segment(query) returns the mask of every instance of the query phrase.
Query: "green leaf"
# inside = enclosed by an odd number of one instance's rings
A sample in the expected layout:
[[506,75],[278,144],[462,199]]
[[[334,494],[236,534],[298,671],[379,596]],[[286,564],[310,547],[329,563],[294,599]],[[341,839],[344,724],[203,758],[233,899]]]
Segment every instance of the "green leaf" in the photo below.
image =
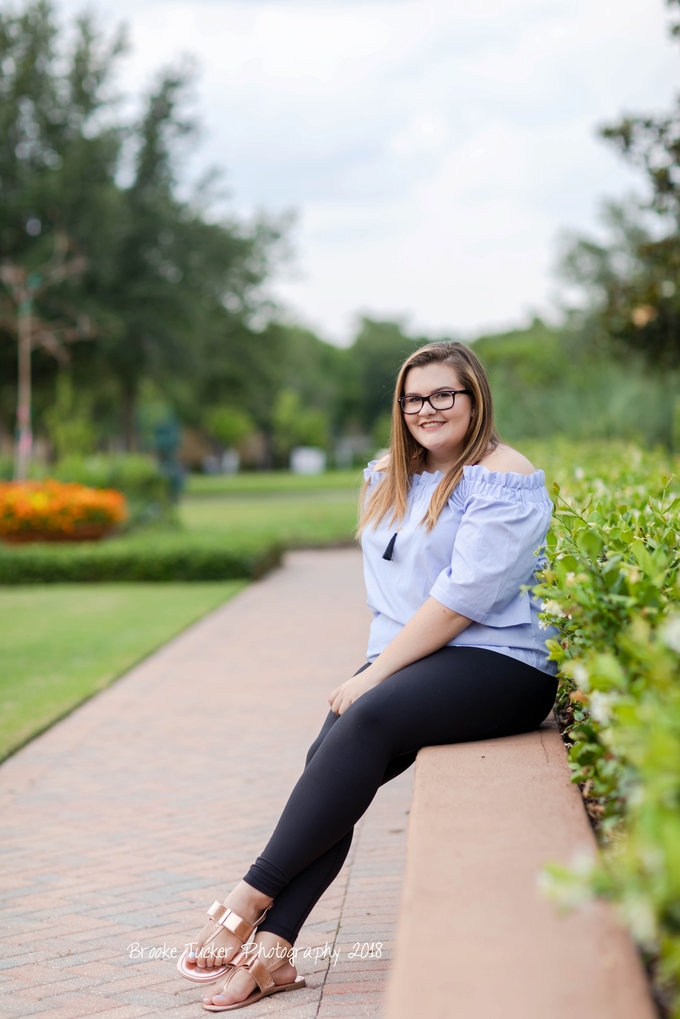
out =
[[631,543],[631,551],[639,567],[649,576],[653,576],[657,571],[657,567],[652,556],[647,549],[645,545],[641,540],[638,539]]
[[596,530],[591,528],[584,528],[579,533],[577,537],[577,545],[587,554],[591,561],[595,561],[600,556],[603,546],[603,540]]

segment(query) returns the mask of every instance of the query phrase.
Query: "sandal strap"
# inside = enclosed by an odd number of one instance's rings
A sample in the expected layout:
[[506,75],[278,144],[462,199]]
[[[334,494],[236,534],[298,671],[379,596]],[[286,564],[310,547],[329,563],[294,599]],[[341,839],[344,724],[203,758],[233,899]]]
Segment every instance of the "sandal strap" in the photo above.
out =
[[247,953],[242,950],[233,958],[232,963],[235,968],[238,967],[246,969],[256,982],[262,993],[275,985],[270,973],[286,962],[288,957],[287,954],[282,958],[277,959],[274,964],[268,967],[259,957],[259,953]]
[[247,941],[254,929],[254,925],[250,924],[228,907],[216,901],[208,911],[208,915],[221,927],[234,933],[243,942]]
[[254,923],[249,923],[228,907],[216,900],[211,907],[207,910],[208,915],[219,925],[235,934],[244,943],[247,941],[257,926],[261,923],[270,907],[266,907],[260,917],[258,917]]

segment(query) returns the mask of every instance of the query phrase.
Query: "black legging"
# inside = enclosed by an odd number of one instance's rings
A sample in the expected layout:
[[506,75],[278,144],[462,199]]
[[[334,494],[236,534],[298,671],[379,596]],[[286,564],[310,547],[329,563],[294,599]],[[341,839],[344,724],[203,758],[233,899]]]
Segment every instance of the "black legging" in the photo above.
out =
[[458,743],[535,730],[552,710],[558,682],[553,677],[501,653],[462,646],[447,646],[399,671],[363,695],[340,716],[330,711],[319,735],[308,752],[305,769],[292,792],[267,846],[245,876],[245,882],[276,900],[259,929],[268,930],[294,943],[313,906],[338,874],[350,849],[354,825],[370,805],[379,786],[409,768],[422,746]]

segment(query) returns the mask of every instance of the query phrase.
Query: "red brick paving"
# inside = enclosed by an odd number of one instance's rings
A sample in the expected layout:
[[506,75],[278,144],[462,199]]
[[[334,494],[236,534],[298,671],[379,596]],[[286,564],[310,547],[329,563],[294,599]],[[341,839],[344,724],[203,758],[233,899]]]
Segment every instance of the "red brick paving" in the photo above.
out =
[[[111,687],[17,753],[0,768],[3,909],[0,930],[0,1019],[44,1015],[50,1019],[131,1019],[169,1014],[175,1019],[205,1015],[200,1004],[202,989],[178,978],[172,960],[130,958],[128,945],[182,947],[203,925],[204,908],[230,890],[265,843],[328,710],[327,693],[362,663],[368,624],[358,551],[292,553],[283,569],[250,588],[159,651]],[[412,779],[409,771],[382,789],[358,827],[348,862],[309,918],[298,947],[331,945],[341,953],[337,965],[301,958],[298,969],[307,976],[308,988],[248,1007],[249,1019],[277,1014],[290,1019],[380,1016],[400,897]]]

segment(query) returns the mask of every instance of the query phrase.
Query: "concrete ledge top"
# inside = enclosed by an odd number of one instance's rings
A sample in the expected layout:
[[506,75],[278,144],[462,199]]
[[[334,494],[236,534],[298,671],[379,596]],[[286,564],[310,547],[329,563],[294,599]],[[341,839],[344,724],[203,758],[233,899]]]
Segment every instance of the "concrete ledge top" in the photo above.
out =
[[592,1019],[654,1019],[656,1014],[637,953],[609,906],[598,902],[565,916],[537,888],[537,877],[545,862],[570,862],[576,850],[595,850],[595,841],[577,787],[571,784],[564,746],[554,720],[535,732],[507,738],[423,749],[418,756],[409,826],[406,872],[396,951],[387,1004],[387,1019],[411,1019],[415,1015],[472,1019]]

